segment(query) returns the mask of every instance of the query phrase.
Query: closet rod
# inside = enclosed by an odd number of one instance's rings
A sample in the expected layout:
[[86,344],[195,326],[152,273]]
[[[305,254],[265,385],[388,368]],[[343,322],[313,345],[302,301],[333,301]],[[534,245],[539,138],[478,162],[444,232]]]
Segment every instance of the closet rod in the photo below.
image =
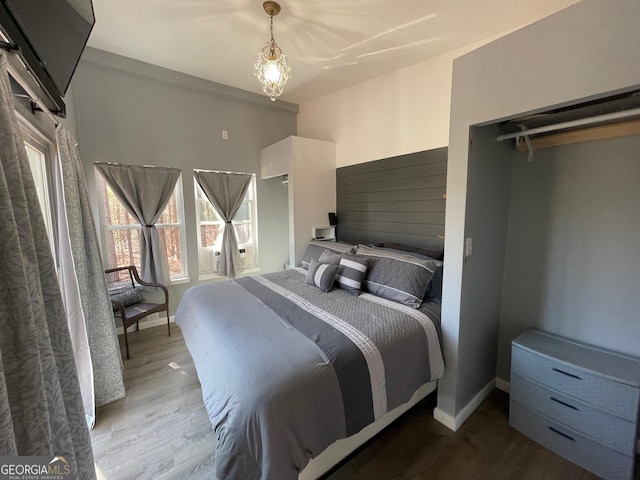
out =
[[575,127],[583,126],[606,121],[615,120],[640,115],[640,108],[635,108],[629,110],[599,115],[576,120],[568,121],[550,125],[530,129],[512,133],[498,135],[496,140],[500,141],[554,131]]

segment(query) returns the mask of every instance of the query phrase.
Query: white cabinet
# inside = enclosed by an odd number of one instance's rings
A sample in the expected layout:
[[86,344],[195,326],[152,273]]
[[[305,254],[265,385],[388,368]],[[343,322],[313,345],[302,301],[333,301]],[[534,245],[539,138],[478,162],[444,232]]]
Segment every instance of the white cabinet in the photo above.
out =
[[278,176],[287,175],[292,171],[292,163],[291,146],[288,140],[294,137],[289,137],[289,138],[277,143],[262,150],[260,156],[260,179],[266,179]]
[[288,175],[289,256],[288,263],[292,265],[298,265],[304,254],[306,247],[314,232],[314,226],[326,225],[329,212],[336,212],[336,150],[335,143],[292,136],[260,150],[260,178],[265,179]]

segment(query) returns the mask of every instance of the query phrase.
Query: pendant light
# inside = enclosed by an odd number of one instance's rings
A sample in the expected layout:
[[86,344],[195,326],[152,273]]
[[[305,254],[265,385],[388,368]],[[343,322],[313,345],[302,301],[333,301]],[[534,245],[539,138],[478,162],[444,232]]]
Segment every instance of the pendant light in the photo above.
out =
[[273,17],[279,13],[281,9],[280,5],[274,1],[265,1],[263,4],[264,11],[270,16],[270,40],[267,44],[258,54],[258,59],[254,66],[254,73],[260,83],[265,94],[273,101],[283,93],[283,88],[291,76],[291,69],[287,62],[286,58],[282,51],[274,39],[273,32]]

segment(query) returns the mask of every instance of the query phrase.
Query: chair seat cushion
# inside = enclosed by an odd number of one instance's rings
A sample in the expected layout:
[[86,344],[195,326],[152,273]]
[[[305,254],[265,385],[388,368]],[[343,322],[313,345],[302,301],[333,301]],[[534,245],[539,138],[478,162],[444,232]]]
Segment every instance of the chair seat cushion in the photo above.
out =
[[[143,302],[132,305],[125,308],[125,315],[127,319],[130,319],[140,315],[144,315],[153,310],[158,309],[157,311],[166,310],[165,304]],[[119,318],[120,314],[119,310],[114,311],[114,316]],[[157,308],[161,306],[163,308]]]

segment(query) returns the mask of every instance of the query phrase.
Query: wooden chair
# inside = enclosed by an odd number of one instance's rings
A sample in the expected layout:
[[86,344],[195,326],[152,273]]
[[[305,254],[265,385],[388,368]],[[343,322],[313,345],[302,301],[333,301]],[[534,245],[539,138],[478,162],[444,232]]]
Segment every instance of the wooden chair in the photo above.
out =
[[[168,333],[170,337],[169,302],[168,289],[165,285],[146,282],[140,279],[136,267],[132,266],[117,267],[105,270],[107,285],[114,311],[114,317],[121,319],[123,326],[127,360],[130,356],[127,334],[127,329],[135,323],[138,331],[140,320],[154,313],[165,311],[167,317]],[[154,303],[146,302],[140,291],[140,286],[146,286],[160,288],[164,293],[165,303]]]

